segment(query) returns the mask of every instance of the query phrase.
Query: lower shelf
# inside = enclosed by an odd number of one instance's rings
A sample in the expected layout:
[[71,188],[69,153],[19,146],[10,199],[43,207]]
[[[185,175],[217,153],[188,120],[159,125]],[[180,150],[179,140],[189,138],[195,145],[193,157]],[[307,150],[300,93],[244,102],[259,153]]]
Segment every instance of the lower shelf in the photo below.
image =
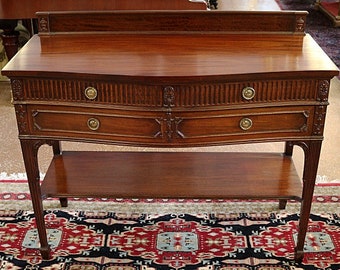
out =
[[65,152],[61,155],[54,157],[42,184],[42,191],[43,197],[76,197],[129,198],[203,198],[220,199],[224,198],[255,199],[263,198],[292,199],[300,200],[302,192],[301,182],[298,176],[291,158],[278,153],[242,153],[180,152],[92,152]]

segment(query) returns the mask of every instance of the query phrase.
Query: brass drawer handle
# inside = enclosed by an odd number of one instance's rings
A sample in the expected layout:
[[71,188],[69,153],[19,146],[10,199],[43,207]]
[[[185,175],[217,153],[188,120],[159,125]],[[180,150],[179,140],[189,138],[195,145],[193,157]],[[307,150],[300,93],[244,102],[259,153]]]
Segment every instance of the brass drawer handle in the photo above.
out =
[[100,123],[100,121],[98,119],[94,118],[89,118],[87,122],[87,125],[89,129],[94,130],[94,131],[99,129]]
[[93,87],[87,87],[84,92],[85,92],[86,99],[87,97],[90,100],[94,100],[97,96],[97,90]]
[[245,87],[244,89],[243,87],[242,93],[242,97],[247,100],[249,100],[253,99],[256,93],[255,89],[251,87]]
[[242,130],[248,130],[252,127],[253,123],[251,119],[247,118],[242,118],[240,121],[239,125]]

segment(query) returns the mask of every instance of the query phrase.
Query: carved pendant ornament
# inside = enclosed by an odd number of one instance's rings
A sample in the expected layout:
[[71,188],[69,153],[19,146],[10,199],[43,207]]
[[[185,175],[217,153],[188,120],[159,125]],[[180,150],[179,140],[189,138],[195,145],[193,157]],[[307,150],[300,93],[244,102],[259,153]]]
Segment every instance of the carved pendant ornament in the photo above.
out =
[[182,118],[177,117],[173,117],[171,112],[166,112],[166,117],[155,119],[158,124],[159,124],[160,128],[160,130],[153,136],[156,138],[160,137],[161,138],[166,138],[168,142],[175,138],[185,138],[184,134],[179,130],[179,126],[182,121],[183,121]]
[[330,84],[331,83],[327,80],[323,80],[319,82],[319,86],[317,99],[320,103],[320,105],[316,107],[315,112],[315,116],[313,130],[313,135],[320,136],[322,136],[324,128],[326,113],[328,102],[328,96]]
[[163,103],[164,107],[170,108],[175,106],[175,90],[172,86],[168,86],[164,88],[163,99]]
[[171,108],[175,106],[175,90],[172,86],[168,86],[164,88],[163,97],[163,106],[167,109],[166,116],[154,120],[160,125],[160,129],[154,136],[155,138],[159,138],[157,137],[168,139],[166,140],[170,142],[172,139],[177,138],[183,138],[185,137],[183,133],[179,130],[179,125],[182,121],[182,118],[177,117],[173,117]]
[[23,92],[22,81],[20,80],[15,79],[11,81],[12,91],[12,93],[14,101],[19,100],[23,100],[24,94],[23,96]]

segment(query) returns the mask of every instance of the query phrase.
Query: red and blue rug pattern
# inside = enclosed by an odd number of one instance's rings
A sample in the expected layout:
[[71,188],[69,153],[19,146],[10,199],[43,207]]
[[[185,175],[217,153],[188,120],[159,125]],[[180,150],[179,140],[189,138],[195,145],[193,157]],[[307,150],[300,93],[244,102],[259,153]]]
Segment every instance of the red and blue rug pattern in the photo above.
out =
[[45,217],[48,229],[49,242],[52,249],[52,259],[43,261],[38,251],[39,243],[33,214],[29,211],[0,211],[0,269],[57,269],[116,270],[120,269],[141,270],[169,269],[228,270],[261,270],[296,269],[340,269],[340,219],[339,214],[312,215],[305,245],[305,256],[302,264],[298,264],[293,261],[293,255],[299,215],[283,213],[262,213],[198,214],[194,215],[184,214],[151,215],[143,214],[119,214],[111,212],[93,212],[49,210]]

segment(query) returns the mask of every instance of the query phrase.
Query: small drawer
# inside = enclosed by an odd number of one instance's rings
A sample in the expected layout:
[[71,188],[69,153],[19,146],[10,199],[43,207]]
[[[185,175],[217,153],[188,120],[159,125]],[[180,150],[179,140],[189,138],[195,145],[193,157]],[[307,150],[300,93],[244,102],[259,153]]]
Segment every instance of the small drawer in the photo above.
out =
[[29,108],[32,114],[31,123],[32,134],[46,136],[50,135],[67,138],[77,137],[75,138],[112,140],[118,142],[127,141],[135,142],[142,141],[147,141],[155,139],[160,129],[160,124],[156,121],[159,117],[155,112],[107,110],[97,109],[66,107],[54,107],[54,108],[42,106],[37,107],[33,106]]
[[190,144],[195,144],[196,142],[215,143],[266,139],[285,138],[296,138],[312,135],[314,107],[310,106],[299,106],[297,107],[260,108],[258,109],[229,110],[222,111],[202,112],[191,113],[187,112],[177,115],[176,113],[173,117],[178,123],[172,128],[177,135],[176,140],[180,141],[183,140]]
[[41,136],[55,136],[68,138],[72,137],[97,140],[108,140],[119,143],[138,143],[153,146],[169,146],[173,145],[184,146],[225,143],[227,142],[282,138],[290,138],[310,135],[313,121],[313,107],[304,106],[233,110],[220,110],[204,112],[198,111],[143,111],[84,109],[69,107],[56,107],[52,110],[48,107],[41,106],[30,108],[32,114],[31,125],[33,134]]
[[33,79],[31,80],[22,80],[23,85],[24,99],[32,103],[38,101],[39,103],[55,101],[67,103],[74,102],[76,103],[87,104],[127,106],[146,107],[162,107],[164,99],[163,96],[163,86],[150,84],[141,84],[128,82],[102,81],[85,81]]
[[178,90],[175,86],[174,107],[214,107],[218,106],[222,107],[229,106],[249,107],[253,105],[258,106],[264,104],[265,106],[271,103],[281,104],[283,103],[295,105],[297,101],[301,104],[311,104],[317,99],[318,83],[316,80],[270,80],[268,81],[259,81],[220,83],[211,83],[195,85],[181,85]]

